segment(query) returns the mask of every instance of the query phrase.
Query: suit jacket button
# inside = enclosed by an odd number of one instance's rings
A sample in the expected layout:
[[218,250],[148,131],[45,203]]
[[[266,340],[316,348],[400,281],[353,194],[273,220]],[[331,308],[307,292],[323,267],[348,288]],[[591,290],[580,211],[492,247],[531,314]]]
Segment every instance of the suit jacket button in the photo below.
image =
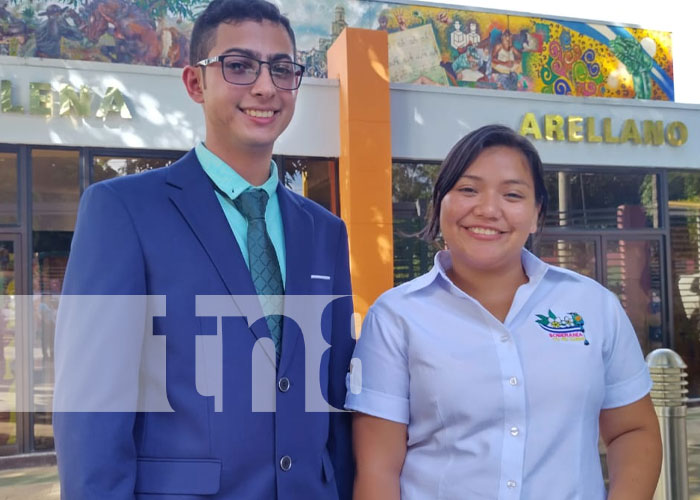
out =
[[292,461],[291,457],[287,456],[283,456],[280,461],[280,468],[285,472],[290,470],[292,466]]
[[282,377],[278,382],[278,387],[280,391],[284,393],[288,391],[290,387],[290,382],[288,378],[286,377]]

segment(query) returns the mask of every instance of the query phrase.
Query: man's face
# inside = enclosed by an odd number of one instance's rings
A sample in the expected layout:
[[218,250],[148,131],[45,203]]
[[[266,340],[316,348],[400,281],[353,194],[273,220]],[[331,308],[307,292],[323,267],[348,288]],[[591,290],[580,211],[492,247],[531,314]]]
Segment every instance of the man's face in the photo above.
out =
[[[271,79],[268,65],[262,65],[260,74],[254,83],[247,85],[234,85],[224,80],[220,62],[198,69],[205,72],[201,96],[207,128],[207,143],[214,140],[220,147],[251,151],[258,150],[262,153],[269,153],[275,141],[288,125],[294,113],[296,92],[276,88]],[[263,22],[245,21],[232,24],[222,24],[217,28],[214,45],[208,53],[208,57],[230,54],[245,55],[264,61],[294,60],[294,49],[288,33],[282,25],[264,20]]]

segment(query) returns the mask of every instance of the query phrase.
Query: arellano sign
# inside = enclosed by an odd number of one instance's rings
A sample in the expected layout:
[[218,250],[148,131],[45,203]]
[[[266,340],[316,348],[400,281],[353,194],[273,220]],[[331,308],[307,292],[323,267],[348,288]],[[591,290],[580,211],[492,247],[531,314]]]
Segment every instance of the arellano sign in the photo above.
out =
[[[121,91],[115,87],[108,87],[102,96],[98,94],[88,87],[84,85],[77,89],[68,84],[62,84],[55,89],[51,84],[43,82],[30,82],[29,87],[29,101],[28,114],[49,117],[55,116],[54,103],[58,97],[58,115],[80,117],[86,118],[92,116],[105,119],[111,115],[117,115],[123,119],[131,119],[132,115]],[[18,105],[14,103],[12,91],[13,89],[11,80],[0,80],[0,113],[27,113],[22,105]],[[93,113],[93,102],[95,95],[100,99]]]
[[536,140],[597,143],[616,144],[625,144],[661,146],[665,144],[675,147],[680,147],[688,141],[688,128],[682,121],[674,121],[667,124],[659,120],[641,120],[627,119],[615,128],[612,118],[607,117],[603,118],[576,116],[565,116],[546,113],[542,119],[542,127],[534,113],[530,112],[524,115],[519,128],[519,134]]

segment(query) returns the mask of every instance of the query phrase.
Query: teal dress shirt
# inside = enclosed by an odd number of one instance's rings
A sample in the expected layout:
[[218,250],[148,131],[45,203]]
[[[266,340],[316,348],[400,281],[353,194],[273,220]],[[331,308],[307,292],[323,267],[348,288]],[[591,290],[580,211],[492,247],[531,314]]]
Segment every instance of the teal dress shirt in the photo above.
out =
[[275,250],[281,273],[283,285],[286,285],[286,259],[283,224],[279,203],[276,191],[278,184],[278,170],[275,162],[271,160],[270,171],[270,176],[262,186],[253,186],[216,155],[207,149],[204,143],[199,143],[195,148],[196,155],[205,172],[218,188],[215,192],[239,246],[247,267],[250,269],[247,242],[247,222],[243,215],[238,211],[233,202],[245,190],[258,187],[266,191],[269,197],[266,209],[265,216],[267,231]]

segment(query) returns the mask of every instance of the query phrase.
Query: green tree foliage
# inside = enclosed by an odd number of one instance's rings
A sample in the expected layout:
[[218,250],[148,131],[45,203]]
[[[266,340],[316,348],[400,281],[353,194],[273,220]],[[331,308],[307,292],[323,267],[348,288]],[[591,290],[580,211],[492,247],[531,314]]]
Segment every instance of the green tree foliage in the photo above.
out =
[[193,20],[200,10],[204,8],[210,2],[206,0],[134,0],[134,3],[142,9],[151,18],[159,18],[164,17],[169,13],[174,14],[186,19]]

